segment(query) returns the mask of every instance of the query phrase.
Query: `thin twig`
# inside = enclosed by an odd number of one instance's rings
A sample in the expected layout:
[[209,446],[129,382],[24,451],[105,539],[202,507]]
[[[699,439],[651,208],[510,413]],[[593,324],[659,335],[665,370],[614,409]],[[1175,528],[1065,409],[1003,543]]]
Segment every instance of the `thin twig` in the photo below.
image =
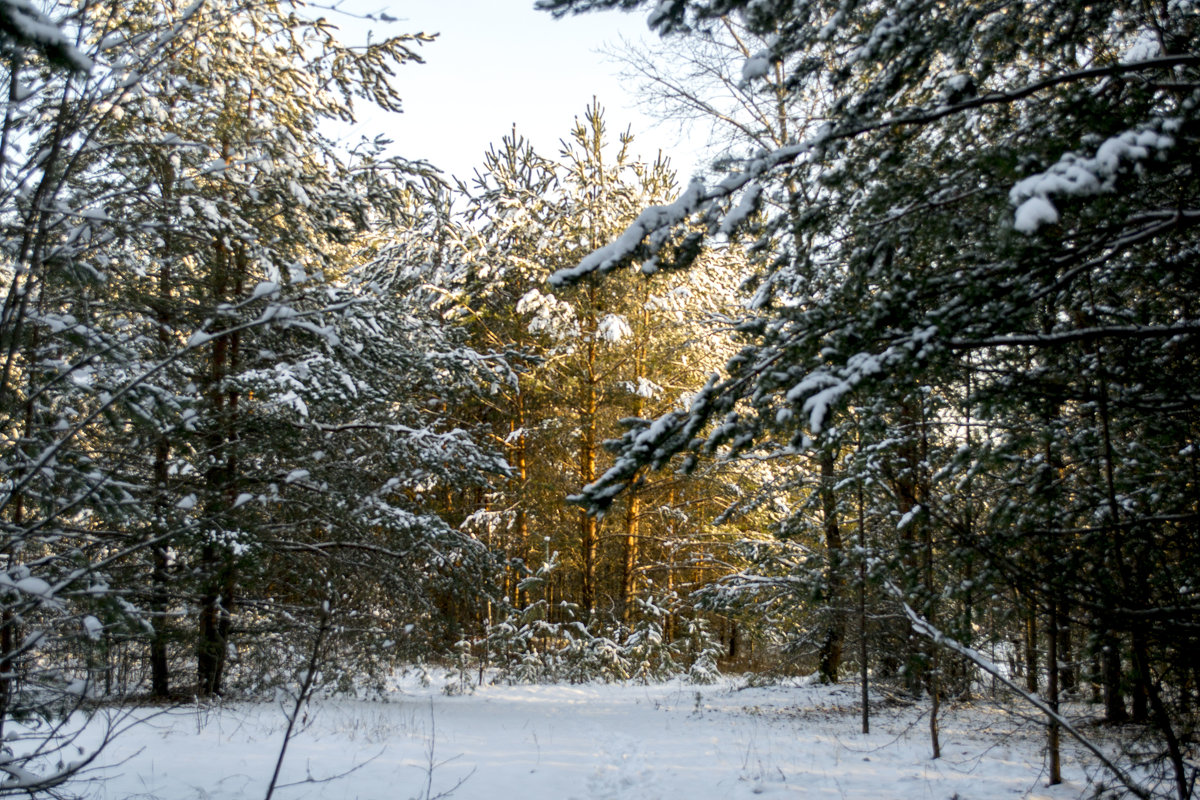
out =
[[1023,690],[1007,678],[999,668],[978,652],[945,635],[911,608],[903,599],[903,595],[897,587],[889,583],[888,588],[902,605],[912,624],[913,629],[933,642],[962,656],[993,676],[1015,694],[1042,712],[1046,717],[1055,722],[1095,756],[1130,792],[1143,800],[1150,800],[1151,794],[1130,775],[1104,754],[1100,748],[1086,737],[1067,719],[1053,710],[1040,698]]
[[293,736],[293,729],[303,706],[310,696],[314,682],[323,643],[330,629],[330,604],[328,600],[323,602],[319,626],[310,655],[306,671],[301,683],[292,711],[288,716],[288,722],[272,776],[263,800],[270,800],[275,789],[288,746]]

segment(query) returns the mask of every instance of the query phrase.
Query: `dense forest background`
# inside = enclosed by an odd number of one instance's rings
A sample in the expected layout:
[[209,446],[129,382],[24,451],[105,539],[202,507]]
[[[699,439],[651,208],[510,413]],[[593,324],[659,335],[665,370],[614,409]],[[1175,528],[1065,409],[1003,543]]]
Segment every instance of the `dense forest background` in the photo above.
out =
[[1111,764],[1132,794],[1192,796],[1200,683],[1200,350],[1198,344],[1200,9],[1190,0],[1091,3],[682,0],[540,0],[551,14],[647,5],[662,48],[620,56],[663,115],[704,121],[719,154],[705,177],[681,188],[665,157],[646,162],[596,101],[582,109],[556,152],[539,153],[515,130],[487,151],[473,180],[452,183],[430,165],[388,155],[383,139],[338,146],[323,128],[367,103],[398,110],[393,71],[418,58],[422,35],[346,47],[317,9],[287,2],[85,2],[52,7],[2,0],[0,26],[5,96],[0,142],[0,599],[0,725],[2,793],[57,791],[87,760],[47,770],[44,757],[71,744],[56,720],[102,703],[263,695],[288,686],[368,693],[406,664],[452,665],[464,680],[711,679],[719,669],[873,681],[929,701],[934,756],[938,703],[983,691],[985,671],[1043,714],[1056,752],[1060,699],[1095,703],[1104,720],[1143,731],[1139,755],[1163,777],[1151,790]]

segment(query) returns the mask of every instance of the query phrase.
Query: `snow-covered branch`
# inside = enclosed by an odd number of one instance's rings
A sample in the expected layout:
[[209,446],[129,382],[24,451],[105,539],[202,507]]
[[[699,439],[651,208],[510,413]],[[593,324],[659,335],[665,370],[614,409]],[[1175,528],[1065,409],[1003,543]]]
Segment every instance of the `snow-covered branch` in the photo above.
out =
[[1121,782],[1132,793],[1143,800],[1150,800],[1152,794],[1137,782],[1131,775],[1108,757],[1101,748],[1084,735],[1066,718],[1054,710],[1040,698],[1022,689],[1009,679],[1003,670],[977,651],[947,636],[909,606],[899,588],[889,582],[888,587],[890,592],[901,604],[905,613],[909,617],[914,631],[936,644],[961,656],[991,675],[1013,693],[1055,722],[1095,756],[1099,762]]

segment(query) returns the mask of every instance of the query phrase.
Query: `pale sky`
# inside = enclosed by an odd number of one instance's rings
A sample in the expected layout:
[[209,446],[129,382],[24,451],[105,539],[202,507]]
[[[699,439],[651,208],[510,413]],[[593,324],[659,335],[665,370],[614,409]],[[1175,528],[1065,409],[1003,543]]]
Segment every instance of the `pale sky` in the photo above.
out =
[[651,161],[660,148],[672,157],[681,185],[686,185],[697,156],[680,140],[680,130],[657,126],[636,110],[636,97],[620,85],[617,66],[596,51],[606,44],[618,44],[621,36],[634,40],[655,35],[646,28],[644,13],[601,12],[555,20],[548,13],[533,11],[533,0],[345,0],[340,7],[360,14],[384,12],[400,21],[392,23],[359,22],[329,13],[349,41],[373,28],[375,38],[417,31],[440,34],[436,41],[420,48],[426,63],[402,66],[395,80],[404,97],[404,114],[362,113],[356,132],[366,135],[382,133],[395,141],[394,153],[410,158],[424,158],[447,173],[469,178],[489,144],[508,134],[514,124],[547,157],[557,156],[560,144],[595,95],[606,109],[605,117],[612,142],[629,125],[634,133],[633,154]]

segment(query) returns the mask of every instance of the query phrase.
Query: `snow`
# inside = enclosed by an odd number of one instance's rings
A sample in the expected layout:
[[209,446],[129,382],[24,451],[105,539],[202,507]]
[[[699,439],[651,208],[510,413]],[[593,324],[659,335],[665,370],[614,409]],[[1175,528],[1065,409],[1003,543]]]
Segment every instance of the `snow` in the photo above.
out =
[[1125,64],[1132,64],[1157,58],[1164,55],[1158,33],[1152,30],[1143,30],[1138,33],[1131,45],[1126,48],[1122,54],[1120,61]]
[[742,78],[744,84],[754,79],[761,78],[769,73],[771,65],[770,52],[760,52],[750,58],[744,63],[742,71]]
[[1168,133],[1177,126],[1176,120],[1158,120],[1156,125],[1160,130],[1149,127],[1127,131],[1106,140],[1098,147],[1094,156],[1084,157],[1074,153],[1066,153],[1047,170],[1022,179],[1010,191],[1009,200],[1016,209],[1014,229],[1027,234],[1034,233],[1041,224],[1058,222],[1058,213],[1048,198],[1054,195],[1069,197],[1084,197],[1113,191],[1122,168],[1155,158],[1162,159],[1175,144],[1175,138]]
[[[742,798],[944,798],[1061,800],[1088,792],[1086,773],[1066,748],[1065,785],[1045,787],[1041,727],[984,705],[952,709],[942,717],[942,759],[929,759],[927,704],[898,705],[875,699],[871,735],[860,734],[856,686],[825,687],[800,685],[745,688],[732,679],[707,687],[681,683],[478,687],[473,694],[447,695],[438,674],[428,687],[406,678],[384,702],[326,699],[306,709],[304,730],[290,743],[280,784],[300,783],[276,792],[277,798],[424,798],[429,763],[434,763],[429,790],[462,800],[520,797],[529,800],[642,800]],[[193,705],[164,712],[139,708],[146,721],[116,739],[101,755],[108,779],[91,793],[98,800],[151,796],[167,800],[201,797],[216,799],[262,796],[287,722],[277,703]]]
[[809,425],[815,433],[821,431],[831,408],[865,379],[883,371],[882,357],[867,353],[858,353],[847,359],[844,377],[839,377],[825,371],[818,370],[807,375],[786,393],[787,400],[794,403],[804,397],[803,410],[809,417]]
[[190,349],[200,348],[217,337],[202,330],[197,330],[191,335],[186,346]]
[[272,281],[261,281],[255,288],[252,294],[252,299],[256,299],[267,296],[272,296],[278,294],[280,289],[279,283]]
[[759,207],[763,190],[761,185],[757,182],[752,182],[743,194],[738,204],[731,213],[727,215],[720,225],[719,231],[722,235],[729,236],[745,222]]
[[918,504],[902,515],[896,526],[897,531],[904,531],[920,513],[922,510],[922,506]]
[[[630,226],[612,242],[595,250],[585,257],[574,267],[560,269],[551,275],[548,282],[555,288],[561,287],[592,273],[604,274],[613,270],[624,260],[634,253],[643,239],[658,231],[667,230],[686,219],[698,206],[705,195],[705,187],[702,181],[693,180],[672,204],[661,206],[652,206],[642,211]],[[646,274],[652,274],[657,268],[656,260],[651,258],[641,267]]]
[[21,579],[15,582],[16,588],[25,593],[36,597],[49,598],[53,596],[53,591],[51,585],[46,581],[37,577],[30,576]]
[[82,623],[85,632],[89,639],[95,640],[99,639],[103,631],[103,625],[98,618],[92,615],[88,615],[83,618]]
[[82,72],[89,72],[93,66],[93,62],[73,45],[68,37],[49,19],[28,0],[0,0],[0,18],[8,29],[7,33],[10,37],[14,32],[19,37],[18,41],[24,44],[42,45],[57,49],[73,68]]
[[642,377],[638,377],[636,385],[631,385],[631,393],[639,397],[650,399],[658,397],[665,391],[663,387],[654,382]]
[[1059,215],[1053,204],[1043,196],[1035,196],[1023,201],[1015,212],[1014,227],[1019,233],[1032,234],[1043,224],[1056,224],[1059,220]]
[[608,314],[598,323],[597,334],[600,340],[609,343],[618,343],[632,336],[632,330],[624,318],[617,314]]

